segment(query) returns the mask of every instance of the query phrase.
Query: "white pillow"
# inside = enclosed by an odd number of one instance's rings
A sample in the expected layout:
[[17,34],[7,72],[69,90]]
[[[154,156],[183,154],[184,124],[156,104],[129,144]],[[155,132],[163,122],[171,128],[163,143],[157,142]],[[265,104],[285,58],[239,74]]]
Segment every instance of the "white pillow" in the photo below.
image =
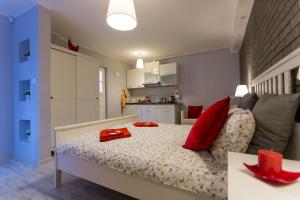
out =
[[239,152],[244,153],[247,149],[250,142],[254,134],[255,128],[255,120],[251,111],[249,110],[245,110],[238,108],[233,108],[229,110],[229,115],[219,135],[210,148],[211,153],[215,159],[227,162],[227,151],[235,152]]

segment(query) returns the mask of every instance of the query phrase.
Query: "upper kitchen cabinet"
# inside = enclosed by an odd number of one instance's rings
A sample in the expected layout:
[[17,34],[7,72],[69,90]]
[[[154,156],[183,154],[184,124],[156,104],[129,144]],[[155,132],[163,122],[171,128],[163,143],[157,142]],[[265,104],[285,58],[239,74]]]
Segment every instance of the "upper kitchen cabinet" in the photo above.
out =
[[160,68],[159,61],[155,61],[151,62],[145,63],[144,68],[144,72],[145,84],[155,84],[160,82]]
[[149,62],[144,64],[144,69],[131,69],[127,71],[127,88],[130,89],[149,87],[170,86],[174,86],[178,84],[178,78],[179,72],[177,64],[175,63],[164,64],[160,65],[158,60],[153,62]]
[[160,81],[162,86],[177,85],[178,83],[178,68],[176,63],[170,63],[168,64],[164,64],[160,65]]
[[127,71],[127,88],[130,89],[138,88],[142,88],[144,87],[143,83],[144,85],[144,69],[131,69]]

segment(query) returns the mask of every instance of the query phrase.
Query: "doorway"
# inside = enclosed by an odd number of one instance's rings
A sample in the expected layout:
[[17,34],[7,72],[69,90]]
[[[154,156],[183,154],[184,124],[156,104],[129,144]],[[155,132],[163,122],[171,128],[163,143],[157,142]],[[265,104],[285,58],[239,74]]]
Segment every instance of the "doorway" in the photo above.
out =
[[102,67],[99,67],[99,87],[98,85],[99,93],[99,119],[101,120],[106,119],[106,68]]

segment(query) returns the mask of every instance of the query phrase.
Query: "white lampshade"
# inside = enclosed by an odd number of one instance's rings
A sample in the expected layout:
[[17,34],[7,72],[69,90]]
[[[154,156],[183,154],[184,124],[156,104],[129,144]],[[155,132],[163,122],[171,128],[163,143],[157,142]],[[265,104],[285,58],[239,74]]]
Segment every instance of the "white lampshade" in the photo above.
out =
[[128,31],[133,29],[137,26],[137,22],[134,4],[133,0],[110,0],[107,14],[107,18],[106,20],[108,25],[113,28],[117,30],[124,31]]
[[248,93],[248,89],[246,85],[238,85],[236,89],[235,96],[238,97],[242,97]]
[[144,68],[144,62],[142,58],[138,58],[136,64],[136,68],[140,69]]

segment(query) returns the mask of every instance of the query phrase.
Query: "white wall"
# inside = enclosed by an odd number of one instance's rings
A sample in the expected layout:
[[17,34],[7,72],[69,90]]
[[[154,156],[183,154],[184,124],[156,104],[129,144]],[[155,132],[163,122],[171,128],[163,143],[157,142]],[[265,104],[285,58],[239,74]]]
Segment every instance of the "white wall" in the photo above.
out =
[[40,125],[39,130],[40,128],[39,141],[40,141],[39,146],[40,151],[39,156],[39,160],[42,161],[50,157],[51,145],[51,92],[50,67],[51,51],[50,53],[51,47],[50,48],[51,40],[51,15],[50,11],[46,8],[39,6],[39,66],[39,95],[40,93],[39,100],[39,107]]
[[8,20],[6,17],[0,16],[0,160],[11,156],[13,148],[13,84],[12,49],[12,36],[11,38],[12,32],[11,26],[8,22]]
[[[122,89],[126,89],[126,73],[128,68],[129,70],[129,65],[127,64],[107,56],[88,49],[84,48],[81,47],[79,51],[84,54],[97,58],[100,60],[102,67],[106,67],[107,77],[107,85],[106,83],[107,91],[107,117],[109,118],[121,116],[120,97],[120,93]],[[67,48],[67,44],[65,40],[52,35],[51,42],[54,44]],[[116,77],[115,75],[116,71],[119,75],[119,77]]]

